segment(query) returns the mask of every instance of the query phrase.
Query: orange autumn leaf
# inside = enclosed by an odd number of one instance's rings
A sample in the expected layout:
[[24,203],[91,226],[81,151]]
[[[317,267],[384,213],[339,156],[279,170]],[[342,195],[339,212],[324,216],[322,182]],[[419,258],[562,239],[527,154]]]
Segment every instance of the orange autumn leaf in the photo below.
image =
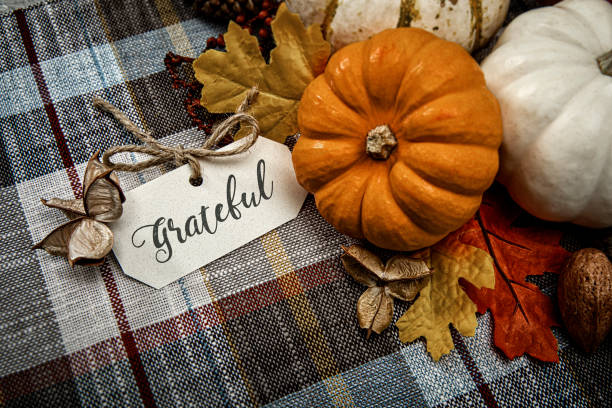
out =
[[524,280],[530,275],[541,275],[546,272],[559,273],[570,253],[560,246],[562,232],[554,224],[540,221],[528,215],[516,205],[499,185],[494,185],[485,195],[481,206],[475,217],[462,228],[461,241],[487,251],[493,257],[495,268],[495,289],[479,289],[468,282],[464,282],[464,289],[477,306],[479,314],[490,310],[494,320],[494,343],[510,359],[526,354],[546,362],[559,362],[557,341],[550,328],[559,325],[555,315],[553,303],[549,297],[541,292],[537,286]]

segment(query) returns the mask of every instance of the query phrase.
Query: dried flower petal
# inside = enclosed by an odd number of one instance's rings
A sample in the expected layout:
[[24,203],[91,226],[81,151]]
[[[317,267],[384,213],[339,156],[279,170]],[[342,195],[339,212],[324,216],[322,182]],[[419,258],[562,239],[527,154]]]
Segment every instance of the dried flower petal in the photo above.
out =
[[367,289],[361,296],[357,303],[357,316],[360,327],[368,330],[368,339],[372,331],[379,334],[391,324],[393,312],[393,300],[387,293],[385,288],[376,286]]
[[78,222],[70,235],[68,243],[68,260],[71,266],[78,264],[85,264],[89,265],[102,263],[105,256],[111,251],[113,244],[113,234],[109,227],[102,223],[90,218],[83,218]]
[[68,252],[68,245],[72,232],[76,227],[84,218],[82,217],[68,222],[56,228],[37,244],[32,247],[32,249],[43,249],[52,255],[67,256]]
[[85,216],[86,214],[83,202],[83,199],[75,199],[69,200],[57,198],[52,198],[48,200],[42,199],[41,198],[41,202],[48,207],[60,209],[66,216],[68,218],[71,220]]
[[84,205],[87,215],[99,221],[110,222],[117,220],[122,214],[122,196],[120,188],[110,179],[111,170],[108,170],[100,174],[85,187],[84,196]]

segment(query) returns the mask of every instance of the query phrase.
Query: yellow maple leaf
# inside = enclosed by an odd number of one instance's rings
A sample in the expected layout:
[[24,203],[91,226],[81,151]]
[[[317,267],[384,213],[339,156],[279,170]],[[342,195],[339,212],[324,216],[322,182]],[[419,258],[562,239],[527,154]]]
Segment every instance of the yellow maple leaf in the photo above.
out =
[[438,361],[441,356],[450,352],[454,347],[448,324],[453,324],[462,336],[473,336],[477,325],[475,314],[477,310],[476,306],[459,285],[459,279],[464,278],[479,288],[483,287],[494,288],[495,278],[493,261],[489,254],[478,248],[461,243],[458,239],[458,234],[454,233],[431,248],[431,266],[434,272],[428,284],[421,290],[418,298],[410,308],[396,323],[399,330],[399,337],[402,342],[411,342],[422,336],[426,338],[428,351],[434,360]]
[[271,26],[276,44],[270,55],[270,64],[266,63],[260,52],[257,39],[234,22],[230,22],[227,32],[224,36],[227,52],[211,50],[204,52],[194,61],[193,66],[197,80],[203,84],[201,104],[212,113],[233,112],[245,97],[247,92],[254,86],[259,87],[259,94],[251,109],[260,126],[263,136],[280,142],[297,132],[297,109],[304,89],[316,76],[323,72],[330,53],[330,44],[324,40],[319,26],[313,25],[306,29],[297,15],[289,12],[283,2],[279,8]]

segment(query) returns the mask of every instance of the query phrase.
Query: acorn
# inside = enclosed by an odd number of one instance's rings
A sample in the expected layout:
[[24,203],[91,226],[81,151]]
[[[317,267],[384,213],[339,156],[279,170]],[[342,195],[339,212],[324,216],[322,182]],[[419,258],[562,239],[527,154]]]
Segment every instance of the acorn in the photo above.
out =
[[612,328],[612,264],[604,253],[594,248],[585,248],[574,253],[567,262],[560,276],[558,284],[558,297],[559,307],[562,319],[571,337],[582,349],[588,353],[594,352],[603,341]]

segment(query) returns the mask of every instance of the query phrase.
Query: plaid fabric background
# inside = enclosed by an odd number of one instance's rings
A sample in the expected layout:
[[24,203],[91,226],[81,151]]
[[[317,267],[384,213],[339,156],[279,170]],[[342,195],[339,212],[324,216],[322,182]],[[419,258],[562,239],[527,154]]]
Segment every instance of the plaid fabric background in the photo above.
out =
[[[409,345],[400,344],[395,327],[367,341],[356,323],[355,305],[363,289],[345,274],[339,261],[340,244],[351,244],[351,239],[337,233],[318,214],[310,196],[296,219],[159,291],[126,277],[111,255],[103,266],[70,268],[65,260],[28,248],[65,220],[59,211],[42,206],[39,197],[79,197],[85,163],[94,151],[134,141],[108,117],[95,111],[89,102],[94,94],[107,99],[168,144],[198,145],[204,135],[194,130],[184,109],[181,91],[173,89],[162,60],[168,51],[197,57],[209,36],[223,32],[223,28],[195,18],[191,9],[179,0],[60,0],[0,15],[0,266],[0,406],[159,406],[403,406],[610,406],[612,402],[612,342],[609,338],[596,354],[587,357],[570,345],[563,329],[555,331],[561,347],[559,364],[544,364],[525,357],[509,361],[492,347],[492,323],[489,314],[481,316],[475,338],[463,338],[453,331],[455,351],[434,364],[421,340]],[[126,191],[161,175],[157,169],[136,174],[119,173]],[[535,281],[548,293],[554,291],[556,277],[546,276]],[[406,305],[398,305],[395,320],[405,311]],[[123,161],[138,160],[138,155],[124,155]]]

